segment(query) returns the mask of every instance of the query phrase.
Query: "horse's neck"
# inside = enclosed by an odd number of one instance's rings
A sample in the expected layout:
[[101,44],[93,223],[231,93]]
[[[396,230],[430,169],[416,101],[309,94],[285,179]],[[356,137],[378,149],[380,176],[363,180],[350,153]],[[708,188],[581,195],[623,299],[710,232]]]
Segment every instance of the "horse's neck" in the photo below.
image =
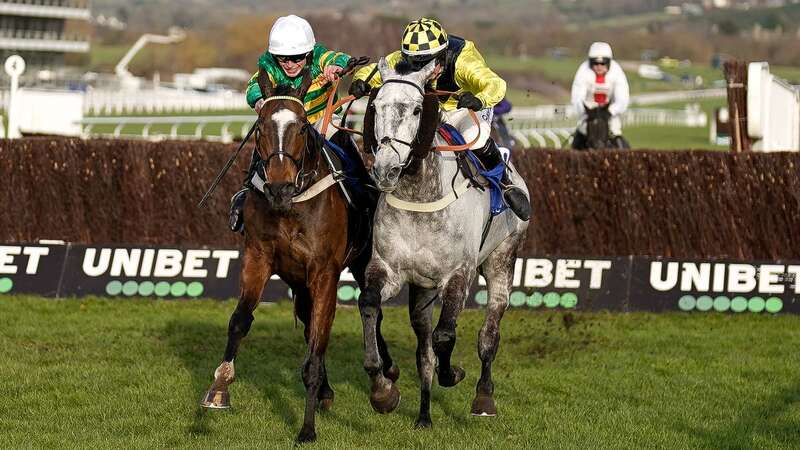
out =
[[418,162],[419,166],[416,170],[403,174],[394,193],[396,197],[407,201],[418,202],[432,202],[440,199],[450,187],[449,182],[445,183],[446,179],[456,174],[453,169],[457,170],[456,163],[445,159],[454,156],[449,154],[445,157],[437,152],[431,152],[427,158]]
[[587,126],[587,138],[592,141],[600,141],[605,142],[609,139],[610,131],[608,121],[601,117],[597,117],[590,120],[591,123]]

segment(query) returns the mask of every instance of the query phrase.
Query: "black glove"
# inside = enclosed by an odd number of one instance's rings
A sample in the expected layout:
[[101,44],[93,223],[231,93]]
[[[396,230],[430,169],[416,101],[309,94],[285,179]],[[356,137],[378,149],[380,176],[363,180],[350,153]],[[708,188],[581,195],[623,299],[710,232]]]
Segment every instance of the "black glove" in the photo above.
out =
[[349,94],[355,96],[356,99],[363,97],[369,94],[371,90],[371,86],[366,81],[358,79],[354,79],[351,84],[349,88]]
[[474,111],[479,111],[485,108],[482,103],[474,94],[469,92],[463,92],[465,93],[459,94],[459,98],[457,108],[466,108],[470,109]]

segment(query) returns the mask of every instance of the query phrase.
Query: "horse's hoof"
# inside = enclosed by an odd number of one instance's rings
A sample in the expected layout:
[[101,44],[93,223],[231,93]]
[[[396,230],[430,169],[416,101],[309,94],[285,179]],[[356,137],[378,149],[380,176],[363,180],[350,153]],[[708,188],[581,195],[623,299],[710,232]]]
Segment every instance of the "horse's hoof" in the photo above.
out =
[[437,367],[437,373],[439,385],[443,387],[452,387],[456,385],[460,382],[465,378],[465,370],[457,366],[452,366],[450,373],[442,373]]
[[325,398],[319,399],[318,403],[318,407],[321,412],[326,412],[331,410],[333,405],[334,400],[331,396],[331,398]]
[[432,422],[430,418],[418,418],[415,424],[415,429],[430,429],[432,426]]
[[471,412],[472,416],[485,417],[495,417],[497,414],[495,403],[491,396],[477,394],[472,403]]
[[320,391],[318,397],[318,409],[323,412],[328,411],[332,408],[334,400],[335,395],[333,390],[329,387],[323,387]]
[[316,440],[316,433],[313,427],[303,426],[301,430],[296,439],[297,443],[305,443],[312,442]]
[[383,414],[387,414],[393,412],[398,406],[401,398],[400,393],[396,386],[392,383],[389,389],[382,391],[372,391],[370,395],[370,401],[371,405],[376,412]]
[[230,402],[229,392],[226,390],[220,390],[210,389],[206,394],[201,402],[201,406],[205,408],[212,409],[228,409],[231,407]]
[[384,373],[385,377],[389,379],[394,383],[399,379],[400,374],[400,370],[398,366],[394,364]]

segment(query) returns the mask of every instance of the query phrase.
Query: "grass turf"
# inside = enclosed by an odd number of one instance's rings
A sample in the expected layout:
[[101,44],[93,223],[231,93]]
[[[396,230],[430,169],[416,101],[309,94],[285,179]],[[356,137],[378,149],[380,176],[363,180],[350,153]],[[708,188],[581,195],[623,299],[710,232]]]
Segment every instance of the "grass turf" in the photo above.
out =
[[[471,418],[468,413],[479,368],[475,347],[483,312],[466,310],[460,320],[454,362],[465,365],[468,378],[455,388],[434,387],[432,404],[433,430],[413,430],[418,404],[418,388],[414,359],[415,342],[404,308],[387,308],[384,332],[402,373],[398,386],[404,396],[397,412],[383,417],[371,411],[367,398],[367,378],[363,370],[360,321],[357,309],[340,307],[337,313],[327,364],[336,396],[333,411],[317,416],[318,448],[485,448],[492,447],[707,448],[798,448],[800,444],[800,358],[795,347],[800,337],[800,318],[792,316],[572,313],[551,312],[509,311],[502,324],[502,340],[494,371],[499,417],[492,419]],[[295,328],[290,304],[262,305],[237,361],[237,382],[231,387],[233,410],[207,412],[197,406],[223,353],[227,321],[234,302],[199,301],[55,300],[27,297],[0,296],[0,343],[5,355],[0,374],[5,383],[0,418],[4,448],[29,447],[143,448],[166,447],[290,447],[302,421],[304,393],[298,371],[305,350],[301,327]]]

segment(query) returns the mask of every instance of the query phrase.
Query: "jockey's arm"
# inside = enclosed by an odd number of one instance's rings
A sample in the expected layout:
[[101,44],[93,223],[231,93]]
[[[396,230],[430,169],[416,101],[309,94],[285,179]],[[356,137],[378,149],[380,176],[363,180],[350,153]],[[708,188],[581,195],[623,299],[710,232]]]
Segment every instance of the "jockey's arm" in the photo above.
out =
[[584,102],[587,97],[587,92],[589,88],[589,84],[585,75],[584,65],[582,63],[575,75],[571,90],[571,103],[576,113],[579,118],[584,112]]
[[499,76],[489,68],[481,54],[477,50],[472,42],[467,41],[456,62],[455,76],[455,80],[458,86],[464,90],[473,93],[482,103],[484,108],[490,108],[497,104],[505,97],[507,88],[506,82]]
[[317,43],[314,50],[315,58],[318,58],[320,68],[324,69],[330,65],[335,65],[344,68],[352,57],[346,53],[330,50]]
[[620,67],[620,76],[616,79],[613,94],[613,102],[609,107],[609,112],[614,116],[619,116],[627,111],[630,101],[629,85],[626,76]]
[[[375,73],[369,81],[370,86],[375,87],[380,87],[382,84],[382,79],[379,71],[376,70],[377,63],[372,63],[362,67],[355,72],[353,76],[353,80],[359,80],[366,81],[374,69]],[[394,67],[402,58],[402,54],[399,50],[390,54],[385,57],[387,63],[390,67]]]
[[342,68],[346,67],[350,59],[350,55],[342,52],[334,51],[328,49],[320,44],[316,44],[314,48],[314,59],[318,64],[323,73],[327,76],[330,72],[329,67],[334,66]]

